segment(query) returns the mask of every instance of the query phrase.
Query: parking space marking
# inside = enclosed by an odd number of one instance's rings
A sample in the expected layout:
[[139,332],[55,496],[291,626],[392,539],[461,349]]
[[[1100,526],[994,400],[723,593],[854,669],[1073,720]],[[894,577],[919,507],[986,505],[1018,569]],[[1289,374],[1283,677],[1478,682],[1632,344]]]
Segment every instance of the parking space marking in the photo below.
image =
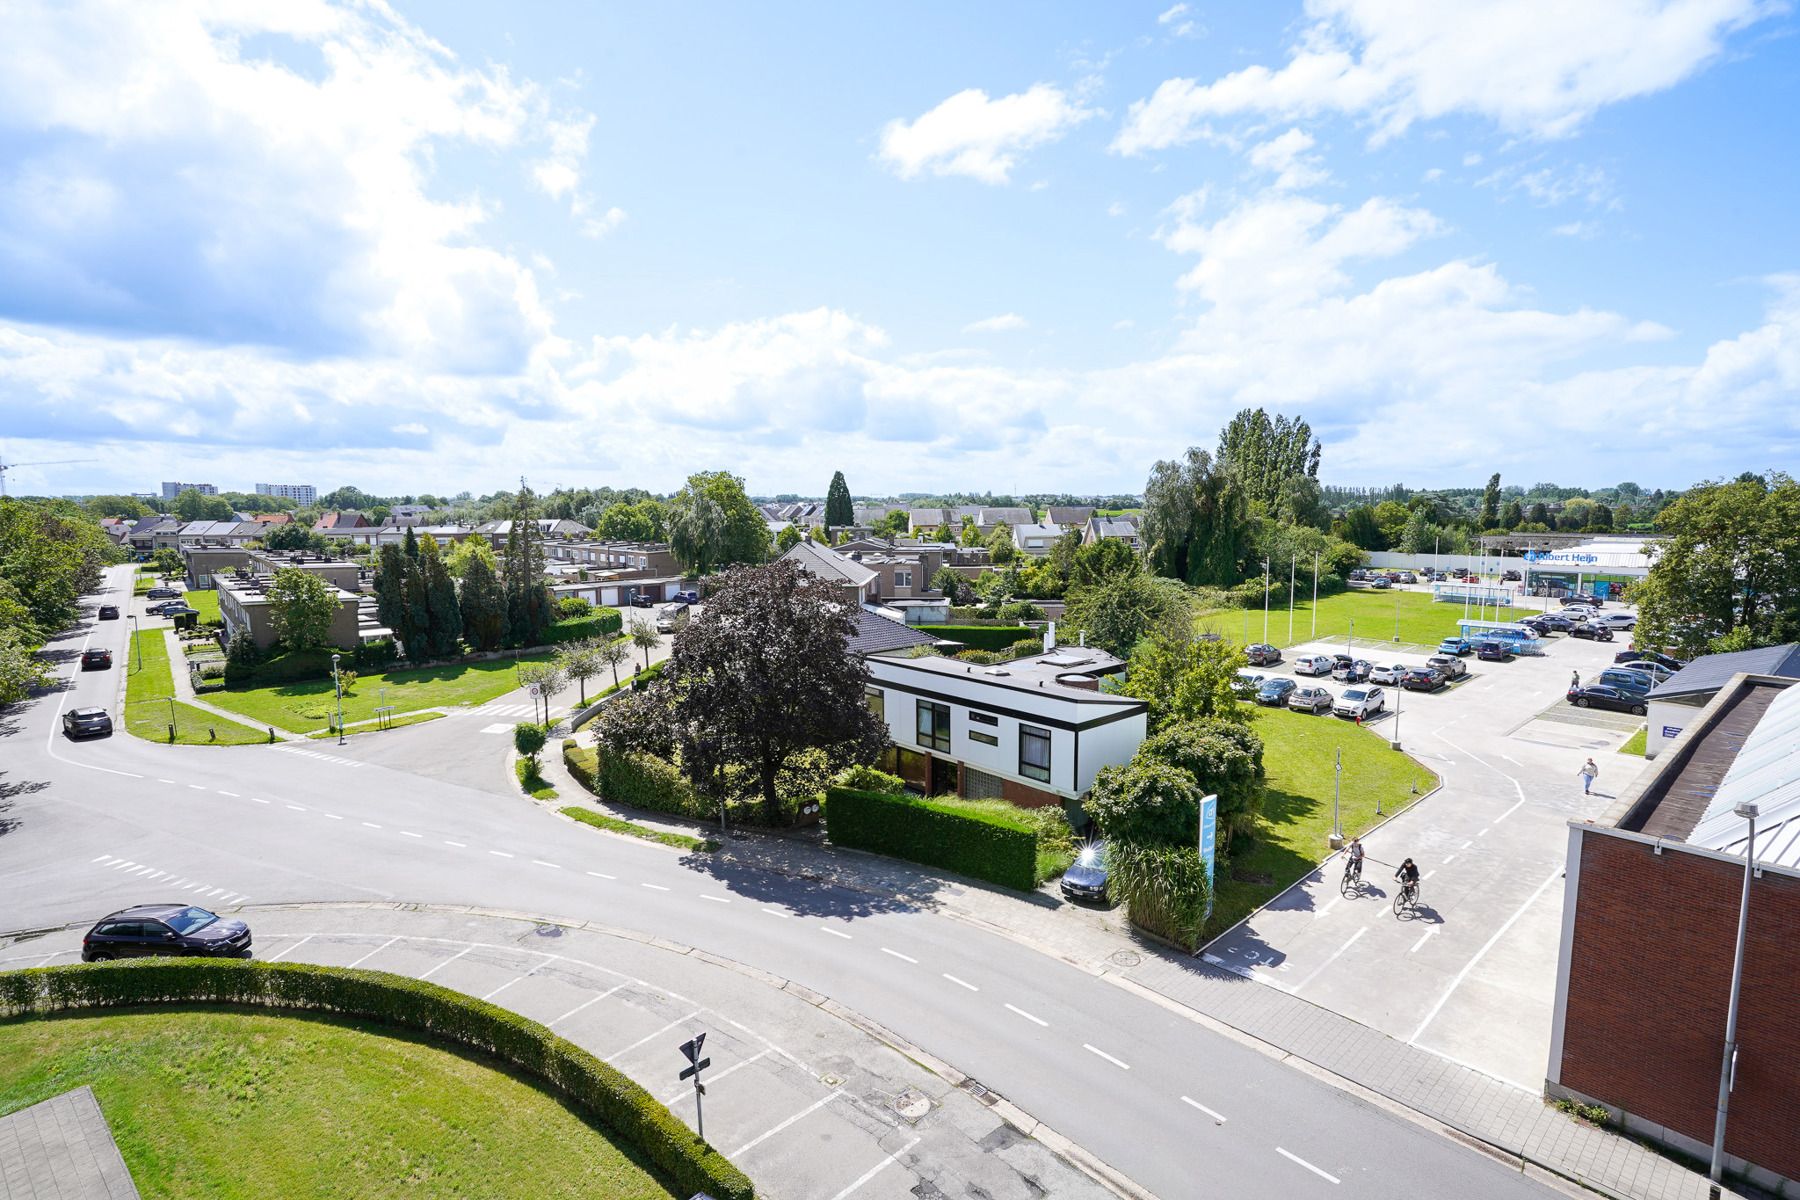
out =
[[1409,949],[1408,953],[1413,953],[1418,951],[1426,942],[1433,935],[1438,932],[1437,927],[1432,927],[1427,929],[1423,935]]
[[1043,1020],[1024,1010],[1017,1007],[1010,1003],[1005,1003],[1004,1007],[1018,1015],[1026,1019],[1035,1023],[1041,1027],[1048,1027],[1048,1022]]
[[[750,1065],[772,1052],[766,1048],[746,1058],[741,1060],[709,1076],[706,1083],[714,1084],[738,1070]],[[693,1086],[684,1084],[669,1094],[663,1103],[672,1105],[679,1102],[684,1098],[691,1098],[693,1094]]]
[[1277,1146],[1277,1152],[1284,1157],[1333,1184],[1340,1184],[1340,1180],[1316,1166],[1281,1147]]
[[1490,937],[1477,953],[1465,964],[1439,998],[1407,1042],[1413,1045],[1436,1017],[1450,997],[1473,969],[1550,886],[1563,876],[1564,866],[1559,864],[1531,895]]
[[830,1200],[846,1200],[901,1156],[912,1150],[923,1139],[915,1137],[899,1150],[889,1155],[856,1180],[834,1196]]
[[312,938],[311,934],[304,936],[270,957],[267,961],[278,961],[290,953],[298,949]]
[[626,985],[622,982],[583,1002],[554,1020],[546,1024],[546,1028],[551,1028],[613,994]]
[[1445,857],[1443,861],[1445,866],[1450,864],[1456,859],[1457,855],[1453,853]]
[[482,1001],[487,1001],[518,982],[533,976],[544,967],[548,966],[553,960],[546,957],[543,961],[522,973],[496,987],[481,997]]
[[456,848],[467,848],[466,844],[447,839],[443,839],[444,844]]
[[1088,1043],[1082,1043],[1085,1049],[1118,1067],[1124,1070],[1131,1070],[1129,1064],[1106,1052]]
[[919,960],[910,956],[883,946],[885,947],[880,947],[881,952],[914,965],[917,965]]
[[1291,991],[1295,993],[1301,990],[1355,943],[1364,934],[1368,931],[1369,926],[1365,925],[1353,934],[1335,951],[1300,982],[1292,987]]
[[676,1019],[648,1034],[631,1044],[604,1057],[601,1061],[609,1063],[615,1059],[636,1049],[676,1027],[691,1021],[698,1016],[700,1010],[696,1010]]
[[1421,882],[1430,880],[1437,872],[1437,868],[1433,868],[1432,870],[1424,874],[1421,878]]
[[978,992],[980,990],[978,986],[968,982],[948,973],[943,973],[942,977],[951,982],[965,989]]
[[1180,1097],[1181,1101],[1213,1118],[1216,1122],[1222,1124],[1228,1121],[1226,1117],[1212,1109],[1184,1095]]
[[585,873],[589,876],[610,880],[616,880],[616,876],[588,869]]
[[1516,803],[1493,821],[1495,825],[1505,820],[1522,806],[1525,802],[1523,798],[1515,802]]
[[435,965],[418,977],[421,980],[427,979],[441,969],[468,953],[474,947],[469,945],[447,959]]
[[769,1138],[775,1136],[800,1120],[821,1108],[844,1093],[834,1088],[827,1095],[736,1149],[729,1157],[734,1159],[746,1153]]
[[90,861],[96,863],[110,861],[114,856],[103,854]]
[[397,934],[348,965],[348,969],[354,969],[400,939]]
[[1334,897],[1314,914],[1315,919],[1321,918],[1328,914],[1343,898],[1341,894],[1338,896]]

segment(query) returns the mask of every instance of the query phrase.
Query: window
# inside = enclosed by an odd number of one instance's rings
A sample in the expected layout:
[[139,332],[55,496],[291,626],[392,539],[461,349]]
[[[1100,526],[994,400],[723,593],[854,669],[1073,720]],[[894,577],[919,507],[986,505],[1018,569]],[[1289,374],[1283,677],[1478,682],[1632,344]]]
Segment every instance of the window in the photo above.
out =
[[1020,745],[1020,756],[1019,773],[1023,777],[1044,782],[1050,781],[1051,755],[1051,734],[1047,730],[1021,725],[1019,733]]
[[894,577],[895,581],[895,587],[909,589],[912,587],[912,573],[910,569],[896,569]]
[[866,686],[865,691],[866,701],[872,712],[879,718],[885,721],[885,692],[881,689]]
[[947,752],[951,749],[950,712],[946,705],[921,700],[917,702],[917,741],[922,747]]
[[971,710],[968,715],[971,722],[990,726],[998,726],[998,718],[992,714]]
[[1005,799],[1004,784],[1002,778],[965,765],[962,774],[962,793],[965,798],[974,799]]
[[971,741],[990,746],[998,746],[999,742],[997,736],[977,731],[971,730],[968,735]]

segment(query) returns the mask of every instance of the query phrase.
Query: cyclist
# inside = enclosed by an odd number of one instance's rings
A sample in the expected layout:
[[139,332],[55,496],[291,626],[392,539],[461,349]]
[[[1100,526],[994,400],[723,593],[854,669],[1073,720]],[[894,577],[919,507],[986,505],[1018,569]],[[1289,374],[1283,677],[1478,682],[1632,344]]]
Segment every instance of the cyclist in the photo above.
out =
[[1420,877],[1419,871],[1413,860],[1409,856],[1403,862],[1395,873],[1395,879],[1401,883],[1403,891],[1410,890],[1416,893]]
[[1347,862],[1347,868],[1353,881],[1359,882],[1363,867],[1365,852],[1359,837],[1353,837],[1348,849]]

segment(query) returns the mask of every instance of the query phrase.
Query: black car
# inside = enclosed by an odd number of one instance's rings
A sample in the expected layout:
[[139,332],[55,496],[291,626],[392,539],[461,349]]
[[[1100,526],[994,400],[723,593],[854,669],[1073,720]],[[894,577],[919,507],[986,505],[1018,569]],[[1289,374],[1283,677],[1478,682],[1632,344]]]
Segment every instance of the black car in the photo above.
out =
[[119,610],[115,605],[103,605],[98,608],[98,619],[105,620],[118,619],[120,615]]
[[1570,631],[1576,623],[1570,618],[1560,613],[1544,613],[1535,615],[1528,619],[1531,624],[1552,630],[1565,633]]
[[1061,878],[1061,892],[1069,900],[1089,900],[1103,902],[1107,899],[1106,887],[1107,881],[1106,848],[1104,841],[1096,841],[1083,847],[1072,864],[1065,871]]
[[180,599],[183,594],[181,590],[173,588],[160,586],[148,589],[145,593],[146,598],[151,600],[166,599]]
[[110,650],[102,648],[92,648],[83,652],[80,662],[82,670],[97,668],[110,668],[112,664],[112,655]]
[[1518,623],[1524,626],[1540,638],[1550,637],[1554,629],[1549,623],[1537,617],[1522,618]]
[[145,612],[151,615],[164,615],[172,610],[187,608],[185,600],[176,599],[174,600],[166,600],[147,605]]
[[1507,570],[1502,573],[1502,581],[1522,581],[1522,574],[1517,570]]
[[1583,708],[1593,707],[1625,712],[1640,716],[1647,712],[1647,699],[1645,694],[1624,689],[1607,684],[1594,684],[1567,690],[1567,698],[1570,703]]
[[69,738],[77,738],[86,736],[109,735],[113,732],[113,725],[107,710],[97,707],[71,709],[63,714],[62,721],[64,732]]
[[1667,655],[1652,651],[1625,650],[1616,654],[1614,660],[1615,665],[1636,661],[1646,661],[1658,663],[1672,671],[1679,671],[1686,663]]
[[1597,609],[1603,607],[1603,601],[1591,595],[1576,593],[1561,597],[1560,602],[1562,606],[1567,607],[1582,605],[1589,606]]
[[1336,659],[1331,678],[1339,682],[1356,683],[1366,682],[1373,668],[1372,664],[1364,660],[1351,660],[1347,658]]
[[1609,627],[1584,622],[1573,625],[1569,632],[1572,637],[1581,639],[1594,640],[1600,642],[1610,642],[1614,640],[1613,632]]
[[1295,680],[1283,677],[1266,681],[1258,690],[1255,697],[1256,703],[1267,706],[1281,706],[1285,703],[1289,695],[1297,686]]
[[1400,687],[1406,690],[1431,692],[1447,686],[1447,679],[1443,674],[1432,668],[1424,667],[1408,669],[1400,679]]
[[1512,660],[1514,656],[1512,649],[1503,642],[1495,641],[1484,641],[1477,644],[1476,651],[1477,658],[1484,661],[1507,662]]
[[654,601],[647,595],[641,593],[633,597],[632,604],[633,607],[642,608],[648,608],[653,607]]
[[83,938],[82,959],[87,962],[153,955],[227,957],[248,957],[253,941],[248,926],[242,921],[222,918],[203,908],[180,904],[144,904],[114,912],[97,923]]
[[1269,666],[1282,661],[1282,655],[1280,650],[1272,645],[1264,643],[1256,643],[1248,646],[1245,651],[1248,662],[1254,666]]

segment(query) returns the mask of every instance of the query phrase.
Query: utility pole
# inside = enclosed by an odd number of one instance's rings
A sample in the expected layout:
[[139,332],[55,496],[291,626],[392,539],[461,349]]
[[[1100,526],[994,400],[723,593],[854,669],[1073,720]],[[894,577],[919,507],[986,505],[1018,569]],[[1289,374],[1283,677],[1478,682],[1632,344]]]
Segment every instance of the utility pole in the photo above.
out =
[[342,708],[342,689],[339,668],[340,655],[334,653],[331,657],[334,683],[334,688],[336,707],[336,722],[338,730],[338,745],[345,745],[347,740],[345,735]]
[[1340,816],[1341,776],[1342,772],[1341,755],[1341,746],[1335,752],[1333,811],[1333,819],[1332,824],[1334,844],[1334,848],[1342,843],[1343,839]]
[[1294,639],[1294,631],[1293,627],[1294,619],[1293,609],[1297,559],[1297,550],[1291,553],[1290,572],[1290,585],[1288,599],[1289,627],[1289,640],[1290,646]]
[[1270,581],[1269,577],[1270,565],[1269,560],[1265,560],[1265,574],[1264,635],[1263,642],[1267,642],[1269,634],[1269,593]]

